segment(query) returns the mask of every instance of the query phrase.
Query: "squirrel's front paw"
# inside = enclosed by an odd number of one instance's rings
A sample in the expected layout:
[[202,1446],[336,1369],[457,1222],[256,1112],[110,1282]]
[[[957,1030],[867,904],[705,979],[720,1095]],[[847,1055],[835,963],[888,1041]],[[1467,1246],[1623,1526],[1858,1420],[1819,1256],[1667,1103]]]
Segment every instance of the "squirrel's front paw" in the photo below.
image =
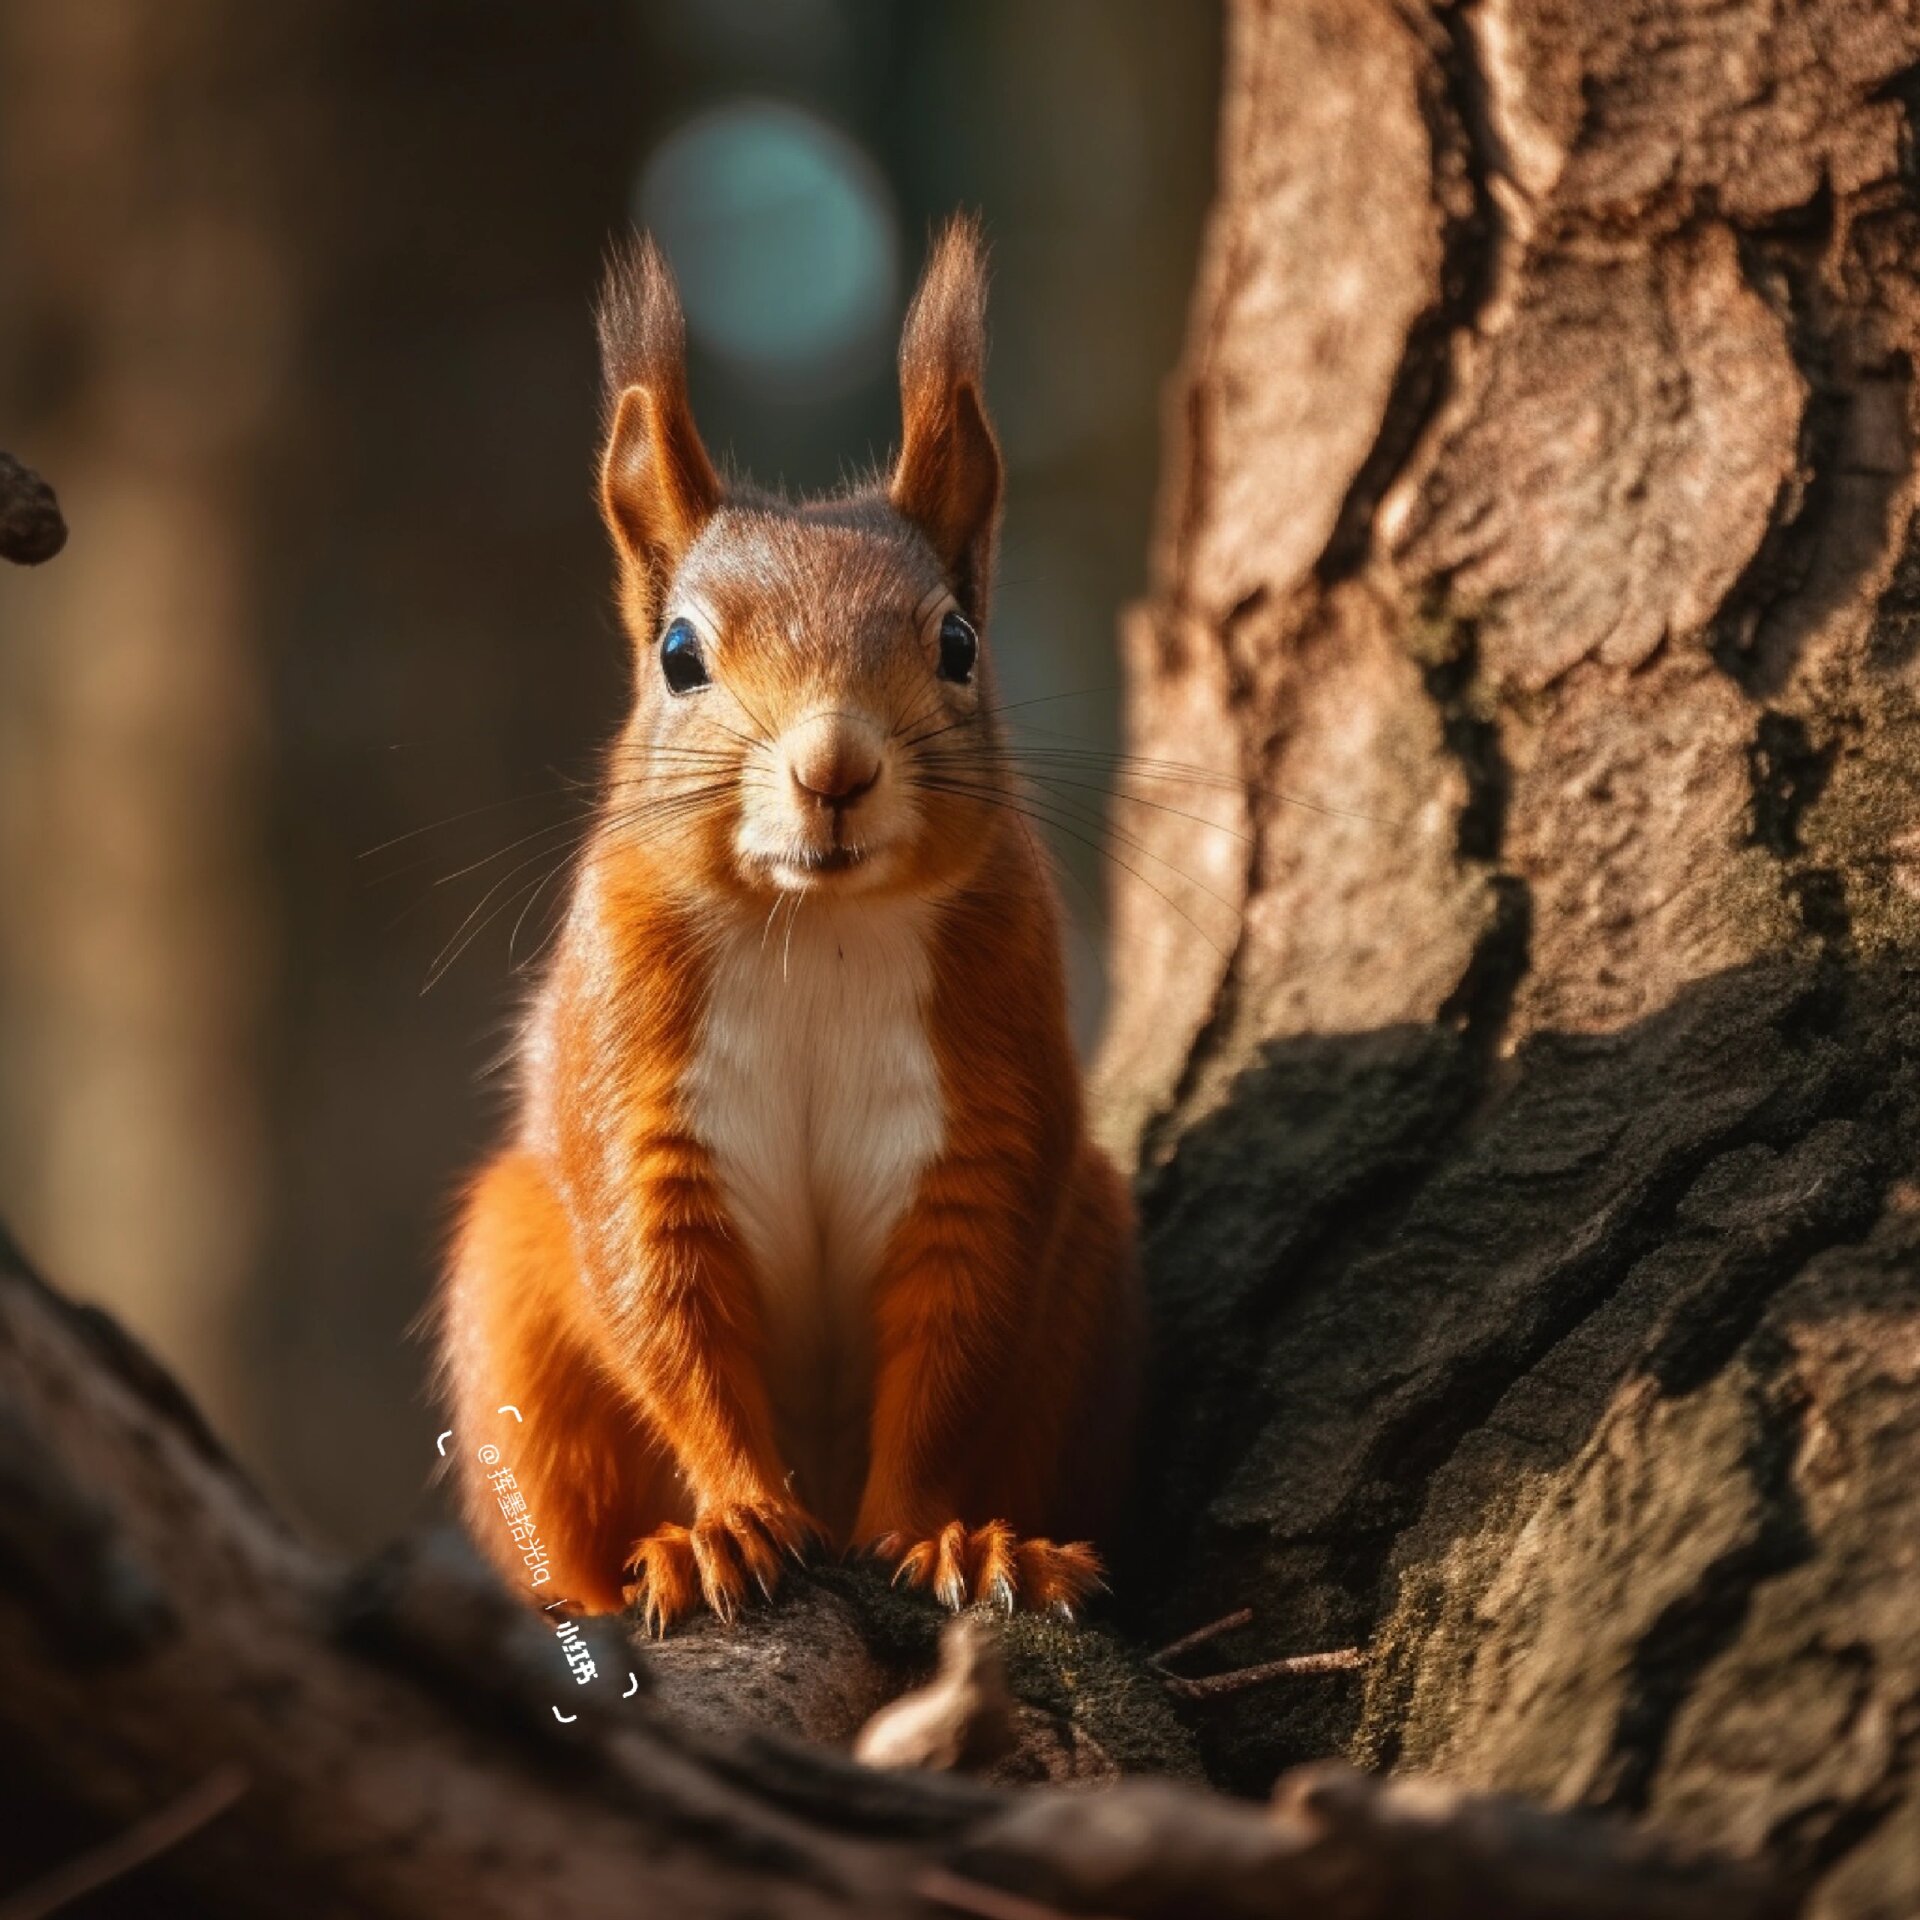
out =
[[632,1579],[623,1589],[627,1604],[640,1608],[646,1632],[658,1638],[702,1600],[721,1619],[730,1624],[755,1588],[769,1600],[777,1588],[784,1558],[800,1559],[819,1538],[819,1528],[797,1507],[735,1505],[703,1509],[691,1527],[665,1523],[636,1544],[626,1564]]
[[912,1540],[901,1534],[888,1534],[871,1543],[869,1552],[895,1564],[894,1584],[930,1590],[938,1602],[955,1611],[972,1602],[989,1602],[1011,1612],[1016,1605],[1054,1612],[1070,1621],[1092,1593],[1104,1587],[1102,1563],[1090,1543],[1058,1543],[1038,1538],[1021,1539],[1002,1521],[971,1528],[956,1519],[930,1539]]

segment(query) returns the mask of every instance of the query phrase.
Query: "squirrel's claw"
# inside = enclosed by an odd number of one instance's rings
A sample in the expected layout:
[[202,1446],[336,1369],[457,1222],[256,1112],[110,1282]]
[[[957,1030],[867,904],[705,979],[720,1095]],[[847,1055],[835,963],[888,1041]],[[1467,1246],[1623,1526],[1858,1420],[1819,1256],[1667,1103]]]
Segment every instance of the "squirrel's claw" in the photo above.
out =
[[972,1528],[956,1519],[929,1539],[910,1541],[894,1532],[869,1543],[866,1550],[880,1559],[895,1561],[892,1583],[928,1591],[937,1602],[956,1612],[972,1603],[992,1604],[1011,1614],[1017,1605],[1053,1612],[1068,1621],[1091,1594],[1104,1588],[1102,1564],[1090,1544],[1019,1538],[1007,1524],[997,1520]]
[[816,1524],[802,1510],[738,1505],[702,1510],[691,1528],[668,1522],[635,1545],[626,1567],[636,1578],[623,1590],[628,1603],[641,1609],[641,1624],[650,1637],[659,1638],[701,1602],[723,1623],[731,1625],[749,1602],[751,1585],[768,1602],[774,1598],[786,1559],[799,1563],[820,1535]]

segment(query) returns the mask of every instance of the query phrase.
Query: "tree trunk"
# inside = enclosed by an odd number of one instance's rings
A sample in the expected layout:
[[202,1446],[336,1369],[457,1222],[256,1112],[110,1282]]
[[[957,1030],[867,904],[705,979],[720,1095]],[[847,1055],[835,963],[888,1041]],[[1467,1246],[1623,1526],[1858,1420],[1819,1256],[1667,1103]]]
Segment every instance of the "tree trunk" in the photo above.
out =
[[1220,185],[1193,322],[1154,596],[1127,629],[1134,749],[1189,762],[1204,747],[1219,787],[1135,781],[1120,820],[1131,847],[1105,1080],[1120,1144],[1138,1147],[1161,1370],[1149,1447],[1150,1618],[1169,1633],[1243,1602],[1258,1616],[1235,1657],[1358,1639],[1373,1651],[1364,1684],[1334,1679],[1227,1701],[1206,1730],[1215,1777],[1252,1789],[1288,1760],[1329,1751],[1573,1804],[1641,1811],[1662,1828],[1765,1854],[1816,1883],[1823,1916],[1920,1911],[1920,1189],[1916,1189],[1920,783],[1915,443],[1920,237],[1912,143],[1920,9],[1890,5],[1493,0],[1423,9],[1386,0],[1234,6]]
[[[875,1774],[753,1734],[685,1731],[673,1689],[738,1690],[739,1714],[842,1732],[870,1701],[884,1602],[830,1583],[662,1660],[599,1642],[649,1696],[554,1727],[548,1630],[423,1553],[349,1581],[279,1529],[139,1355],[0,1259],[0,1752],[37,1762],[4,1796],[10,1838],[48,1858],[155,1812],[179,1843],[141,1884],[215,1913],[846,1912],[1535,1915],[1810,1913],[1892,1919],[1920,1908],[1920,1183],[1920,984],[1905,957],[1920,929],[1920,616],[1913,395],[1920,227],[1906,113],[1920,59],[1916,10],[1853,3],[1235,0],[1218,205],[1200,283],[1154,597],[1126,629],[1135,768],[1122,781],[1115,1013],[1100,1077],[1113,1140],[1139,1159],[1157,1367],[1132,1558],[1115,1579],[1127,1626],[1147,1646],[1252,1608],[1190,1658],[1227,1667],[1356,1642],[1366,1667],[1190,1698],[1185,1712],[1216,1782],[1263,1793],[1282,1765],[1332,1755],[1445,1777],[1446,1788],[1297,1775],[1266,1814],[1156,1782],[1077,1794]],[[1750,1878],[1669,1858],[1647,1834],[1752,1856]],[[1157,1671],[1106,1636],[1111,1665],[1113,1699]],[[790,1679],[849,1620],[860,1645]],[[1547,1813],[1460,1795],[1486,1787],[1530,1795]]]

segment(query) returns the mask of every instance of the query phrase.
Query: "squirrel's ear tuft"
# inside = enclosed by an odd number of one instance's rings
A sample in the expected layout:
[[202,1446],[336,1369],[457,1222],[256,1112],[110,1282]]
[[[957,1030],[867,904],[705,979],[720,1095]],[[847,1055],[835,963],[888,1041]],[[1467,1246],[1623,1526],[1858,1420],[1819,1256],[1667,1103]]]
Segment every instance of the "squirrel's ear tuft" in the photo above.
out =
[[986,266],[984,243],[976,220],[958,215],[937,235],[929,261],[906,318],[901,345],[902,445],[888,490],[893,506],[924,531],[946,568],[958,602],[976,622],[984,618],[1002,488],[1001,457],[984,403]]
[[637,235],[609,263],[596,316],[608,423],[599,484],[602,510],[622,559],[628,611],[650,628],[666,581],[721,500],[721,489],[694,422],[687,394],[684,322],[676,287],[664,257],[649,236]]

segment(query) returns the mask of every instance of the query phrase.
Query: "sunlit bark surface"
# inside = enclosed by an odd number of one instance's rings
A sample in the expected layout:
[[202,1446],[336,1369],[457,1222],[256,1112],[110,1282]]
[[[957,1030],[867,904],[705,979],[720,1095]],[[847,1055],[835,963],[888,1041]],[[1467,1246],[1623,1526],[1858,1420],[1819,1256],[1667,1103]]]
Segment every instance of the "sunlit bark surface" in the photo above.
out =
[[[1772,1858],[1813,1881],[1818,1914],[1890,1914],[1920,1904],[1920,1192],[1915,1185],[1920,829],[1913,358],[1920,333],[1913,125],[1920,22],[1909,5],[1498,1],[1423,10],[1376,0],[1235,6],[1221,183],[1177,403],[1155,591],[1126,636],[1136,748],[1236,777],[1223,832],[1143,805],[1121,814],[1188,915],[1129,885],[1106,1082],[1113,1133],[1139,1150],[1162,1375],[1149,1457],[1154,1613],[1169,1631],[1236,1600],[1258,1609],[1243,1657],[1358,1639],[1374,1650],[1367,1678],[1241,1700],[1203,1735],[1216,1776],[1256,1787],[1280,1761],[1322,1751],[1634,1814]],[[1226,921],[1166,880],[1175,867],[1235,904]]]

